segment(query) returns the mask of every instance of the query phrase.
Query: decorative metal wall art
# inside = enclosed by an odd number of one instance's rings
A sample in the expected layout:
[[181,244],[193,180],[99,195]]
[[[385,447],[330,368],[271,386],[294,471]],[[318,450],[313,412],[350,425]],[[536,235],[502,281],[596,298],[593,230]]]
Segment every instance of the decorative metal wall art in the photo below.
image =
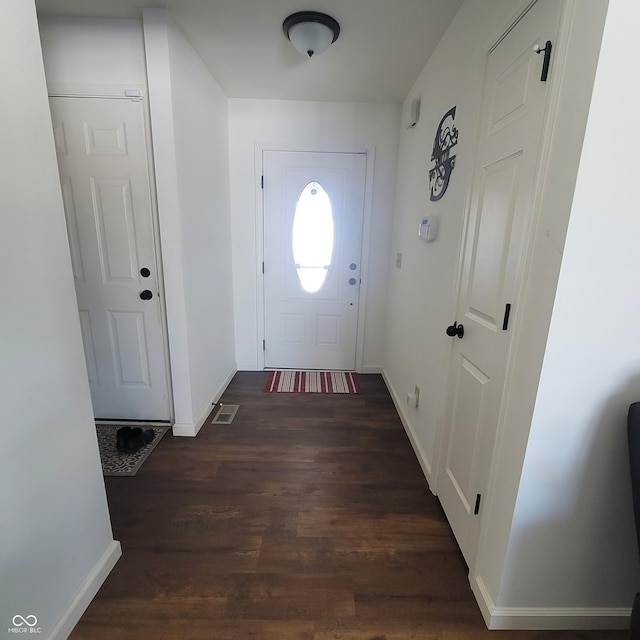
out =
[[458,142],[458,130],[454,124],[455,116],[457,107],[453,106],[442,118],[438,126],[434,140],[433,148],[431,159],[434,163],[433,167],[429,171],[430,201],[437,201],[442,198],[448,187],[451,174],[455,166],[455,162],[456,156],[450,154],[451,150]]

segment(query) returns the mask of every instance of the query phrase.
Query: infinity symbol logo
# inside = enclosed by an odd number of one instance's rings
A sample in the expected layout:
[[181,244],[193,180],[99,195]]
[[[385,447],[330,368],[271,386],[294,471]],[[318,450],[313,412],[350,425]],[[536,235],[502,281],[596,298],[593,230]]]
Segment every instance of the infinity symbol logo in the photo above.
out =
[[14,626],[19,627],[24,624],[30,627],[35,627],[37,623],[37,619],[35,615],[28,615],[26,618],[20,615],[15,615],[13,618],[13,622]]

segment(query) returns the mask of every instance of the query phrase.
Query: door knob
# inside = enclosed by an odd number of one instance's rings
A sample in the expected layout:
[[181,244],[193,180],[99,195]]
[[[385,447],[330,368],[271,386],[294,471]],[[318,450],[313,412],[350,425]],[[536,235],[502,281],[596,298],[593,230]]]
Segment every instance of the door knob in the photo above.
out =
[[464,335],[464,328],[462,324],[458,325],[455,321],[452,326],[451,324],[446,330],[447,335],[451,337],[457,336],[458,338],[462,339]]
[[139,297],[143,300],[149,300],[153,297],[153,293],[149,290],[148,289],[141,292],[140,291]]

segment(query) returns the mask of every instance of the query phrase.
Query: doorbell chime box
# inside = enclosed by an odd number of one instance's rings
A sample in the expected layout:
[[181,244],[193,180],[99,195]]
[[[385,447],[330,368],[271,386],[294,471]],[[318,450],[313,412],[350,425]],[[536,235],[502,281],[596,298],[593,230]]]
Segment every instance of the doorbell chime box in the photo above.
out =
[[436,216],[422,217],[419,226],[419,231],[418,235],[421,240],[428,242],[435,240],[437,236],[438,230],[438,219]]

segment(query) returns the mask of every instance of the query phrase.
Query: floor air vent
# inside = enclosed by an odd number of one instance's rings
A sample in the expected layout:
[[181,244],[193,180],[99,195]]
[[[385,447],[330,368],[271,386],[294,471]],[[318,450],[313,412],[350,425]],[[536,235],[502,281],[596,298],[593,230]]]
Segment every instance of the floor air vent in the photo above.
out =
[[216,413],[211,423],[214,424],[231,424],[239,408],[239,405],[235,405],[227,404],[229,405],[222,404]]

